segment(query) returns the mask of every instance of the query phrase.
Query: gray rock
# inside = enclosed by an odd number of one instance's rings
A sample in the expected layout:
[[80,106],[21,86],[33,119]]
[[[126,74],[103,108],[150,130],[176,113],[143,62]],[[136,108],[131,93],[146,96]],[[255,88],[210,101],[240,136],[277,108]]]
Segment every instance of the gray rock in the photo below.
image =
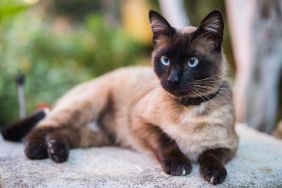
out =
[[[203,181],[199,174],[199,166],[194,164],[192,173],[186,176],[180,177],[175,177],[164,174],[157,163],[145,156],[128,150],[111,147],[94,148],[84,149],[76,149],[71,151],[69,160],[61,164],[54,164],[50,159],[35,161],[27,160],[23,152],[23,144],[10,143],[0,140],[0,187],[7,188],[13,188],[22,187],[26,188],[37,187],[48,187],[52,188],[59,187],[71,187],[75,188],[84,187],[107,187],[111,188],[118,187],[134,188],[139,187],[151,187],[158,188],[170,187],[174,188],[181,187],[185,187],[189,188],[196,187],[214,187]],[[238,152],[235,158],[227,164],[228,176],[224,183],[217,187],[282,187],[282,142],[276,139],[253,130],[243,125],[237,125],[237,131],[240,136],[240,143]]]

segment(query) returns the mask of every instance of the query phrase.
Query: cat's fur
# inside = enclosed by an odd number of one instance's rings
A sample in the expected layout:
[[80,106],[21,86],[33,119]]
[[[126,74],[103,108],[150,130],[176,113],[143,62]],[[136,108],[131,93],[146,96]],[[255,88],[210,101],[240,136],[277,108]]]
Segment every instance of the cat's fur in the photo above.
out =
[[[178,30],[174,28],[160,15],[154,11],[150,11],[150,19],[153,35],[154,50],[152,54],[152,60],[154,69],[146,67],[138,67],[122,68],[101,76],[93,80],[77,86],[64,95],[56,104],[49,115],[27,136],[25,152],[26,156],[31,159],[40,159],[49,157],[56,162],[62,162],[67,160],[70,148],[111,145],[117,145],[152,154],[160,163],[165,172],[172,175],[186,175],[192,170],[191,161],[200,162],[200,171],[203,178],[213,184],[221,183],[226,177],[225,163],[232,158],[237,149],[238,139],[234,129],[234,120],[231,90],[224,77],[225,65],[221,47],[223,31],[223,22],[220,12],[214,11],[207,16],[198,28],[188,27]],[[198,68],[193,69],[187,68],[187,58],[196,56],[200,60]],[[162,55],[168,56],[172,63],[166,67],[159,62]],[[93,129],[88,126],[92,122],[96,122],[99,129]]]
[[48,109],[41,109],[24,118],[25,119],[21,119],[13,123],[8,126],[5,126],[1,131],[2,137],[6,140],[10,141],[17,142],[21,141],[23,137],[31,131],[33,127],[35,127],[38,123],[40,121],[45,118],[48,112]]

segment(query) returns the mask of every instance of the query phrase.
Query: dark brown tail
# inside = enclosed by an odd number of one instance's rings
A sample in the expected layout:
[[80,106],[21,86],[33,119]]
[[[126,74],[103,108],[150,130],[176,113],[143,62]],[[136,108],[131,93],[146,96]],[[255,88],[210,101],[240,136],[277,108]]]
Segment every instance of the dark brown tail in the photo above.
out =
[[43,109],[35,112],[27,117],[16,122],[5,127],[1,132],[2,135],[4,139],[9,141],[18,142],[22,140],[31,130],[32,128],[36,126],[39,121],[46,117],[47,113],[48,112],[44,109]]

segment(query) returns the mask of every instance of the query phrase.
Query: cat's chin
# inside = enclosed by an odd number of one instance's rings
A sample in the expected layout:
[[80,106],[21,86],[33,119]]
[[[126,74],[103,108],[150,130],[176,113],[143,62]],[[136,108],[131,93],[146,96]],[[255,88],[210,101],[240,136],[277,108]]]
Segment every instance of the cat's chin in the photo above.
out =
[[172,97],[178,99],[185,98],[189,98],[198,97],[193,95],[187,91],[179,90],[173,90],[173,91],[169,89],[163,87],[163,88],[166,92],[168,94]]

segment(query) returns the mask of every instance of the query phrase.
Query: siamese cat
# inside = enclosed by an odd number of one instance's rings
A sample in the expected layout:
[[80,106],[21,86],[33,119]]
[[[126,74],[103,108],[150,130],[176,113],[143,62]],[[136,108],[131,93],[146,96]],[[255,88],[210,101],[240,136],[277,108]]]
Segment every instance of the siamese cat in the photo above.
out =
[[[188,27],[177,29],[170,25],[167,20],[158,13],[152,10],[148,13],[153,35],[153,41],[154,49],[152,53],[152,61],[153,69],[149,67],[136,67],[122,68],[103,75],[91,81],[78,85],[65,94],[56,104],[49,114],[33,128],[26,138],[25,155],[30,159],[44,159],[49,157],[55,162],[60,163],[67,160],[70,148],[115,145],[127,148],[153,155],[160,164],[165,173],[175,176],[183,176],[189,174],[192,169],[191,162],[198,162],[200,167],[200,174],[204,179],[212,184],[219,184],[226,178],[227,172],[224,166],[235,154],[238,144],[238,137],[234,129],[234,118],[231,89],[225,78],[226,65],[222,49],[222,45],[224,25],[220,11],[214,11],[207,15],[198,27]],[[95,121],[99,129],[94,129],[88,125]]]

